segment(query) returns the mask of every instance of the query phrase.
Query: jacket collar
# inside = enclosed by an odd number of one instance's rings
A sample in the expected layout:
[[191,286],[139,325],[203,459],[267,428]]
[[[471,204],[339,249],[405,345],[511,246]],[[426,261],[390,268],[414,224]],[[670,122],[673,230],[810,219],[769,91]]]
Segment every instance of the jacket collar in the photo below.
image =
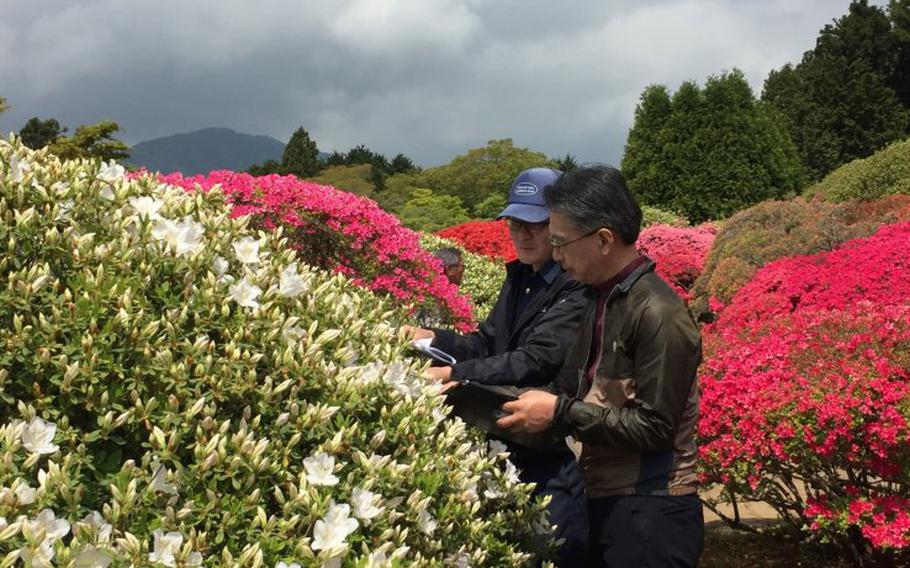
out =
[[[550,259],[541,269],[539,273],[546,283],[548,287],[552,285],[556,278],[560,276],[563,271],[559,264]],[[510,275],[517,276],[529,275],[534,274],[533,267],[516,260],[506,264],[506,270]]]
[[642,255],[645,261],[641,264],[612,289],[607,297],[608,302],[613,298],[621,294],[626,294],[637,281],[644,275],[655,270],[656,263],[647,256]]
[[[547,300],[549,296],[554,290],[558,290],[562,282],[568,278],[559,264],[551,260],[541,268],[540,275],[547,284],[547,288],[536,295],[526,307],[509,331],[508,335],[510,340],[536,313]],[[523,264],[517,261],[507,264],[507,270],[513,277],[519,277],[523,274],[530,274],[534,272],[531,266]]]

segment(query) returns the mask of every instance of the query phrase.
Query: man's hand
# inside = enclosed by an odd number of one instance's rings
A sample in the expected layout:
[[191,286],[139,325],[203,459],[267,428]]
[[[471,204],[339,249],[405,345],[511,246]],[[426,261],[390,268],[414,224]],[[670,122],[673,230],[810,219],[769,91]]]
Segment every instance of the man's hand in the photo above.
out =
[[450,390],[459,386],[461,383],[457,381],[446,381],[448,382],[443,382],[440,386],[439,390],[439,394],[445,394]]
[[430,367],[426,369],[425,374],[429,376],[433,381],[442,383],[449,382],[451,375],[453,369],[449,366],[445,366],[443,367]]
[[408,325],[403,325],[401,328],[407,337],[412,340],[423,339],[428,338],[432,340],[435,339],[435,335],[433,331],[426,329]]
[[518,400],[505,403],[501,408],[510,414],[498,420],[496,426],[516,432],[538,433],[546,430],[552,425],[558,396],[545,391],[531,390],[521,394]]

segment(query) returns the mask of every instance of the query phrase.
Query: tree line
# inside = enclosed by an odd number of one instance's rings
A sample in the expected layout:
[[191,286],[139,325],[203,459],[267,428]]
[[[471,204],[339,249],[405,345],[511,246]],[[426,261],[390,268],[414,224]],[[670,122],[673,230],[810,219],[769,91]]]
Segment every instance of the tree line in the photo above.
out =
[[683,83],[672,96],[664,85],[649,85],[641,95],[621,165],[631,188],[644,202],[685,214],[692,221],[723,218],[754,203],[795,194],[847,162],[865,157],[910,134],[910,0],[892,0],[886,9],[869,5],[868,0],[853,0],[847,13],[820,31],[813,49],[806,52],[798,64],[788,63],[768,75],[759,99],[753,93],[739,70],[709,78],[702,89],[692,81]]

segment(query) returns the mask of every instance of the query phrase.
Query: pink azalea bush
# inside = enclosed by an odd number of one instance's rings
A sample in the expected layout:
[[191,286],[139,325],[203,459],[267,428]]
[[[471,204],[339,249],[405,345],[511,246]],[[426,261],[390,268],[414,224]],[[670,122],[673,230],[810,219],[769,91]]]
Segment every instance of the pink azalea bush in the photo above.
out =
[[270,175],[258,177],[222,169],[209,174],[186,177],[178,173],[160,176],[160,181],[190,190],[201,188],[204,192],[219,184],[233,204],[232,216],[250,215],[254,226],[266,229],[283,228],[284,233],[305,262],[345,274],[360,286],[388,296],[413,309],[441,310],[443,319],[464,332],[474,327],[469,301],[443,276],[441,262],[420,247],[417,233],[402,226],[398,219],[384,211],[371,200],[327,186],[302,181],[293,176]]
[[766,265],[734,297],[715,324],[705,328],[705,361],[700,379],[703,391],[700,431],[704,481],[723,484],[728,493],[767,502],[785,518],[851,547],[858,554],[873,556],[910,548],[910,295],[910,223],[883,227],[875,235],[850,241],[832,252],[784,258]]
[[695,227],[681,227],[666,225],[652,225],[642,230],[637,243],[639,251],[656,261],[656,272],[669,283],[684,300],[690,299],[690,289],[703,270],[704,264],[715,238],[717,228],[712,224],[705,224]]

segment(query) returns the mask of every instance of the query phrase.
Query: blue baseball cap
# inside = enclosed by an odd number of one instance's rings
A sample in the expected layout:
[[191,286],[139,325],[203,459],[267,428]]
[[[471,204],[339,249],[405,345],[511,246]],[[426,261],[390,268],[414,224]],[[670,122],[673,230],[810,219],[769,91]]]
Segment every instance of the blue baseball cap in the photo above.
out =
[[515,178],[510,189],[507,207],[498,215],[497,219],[512,218],[531,223],[540,223],[549,220],[549,212],[545,206],[544,195],[544,189],[554,183],[562,175],[560,171],[549,168],[532,168],[522,172]]

